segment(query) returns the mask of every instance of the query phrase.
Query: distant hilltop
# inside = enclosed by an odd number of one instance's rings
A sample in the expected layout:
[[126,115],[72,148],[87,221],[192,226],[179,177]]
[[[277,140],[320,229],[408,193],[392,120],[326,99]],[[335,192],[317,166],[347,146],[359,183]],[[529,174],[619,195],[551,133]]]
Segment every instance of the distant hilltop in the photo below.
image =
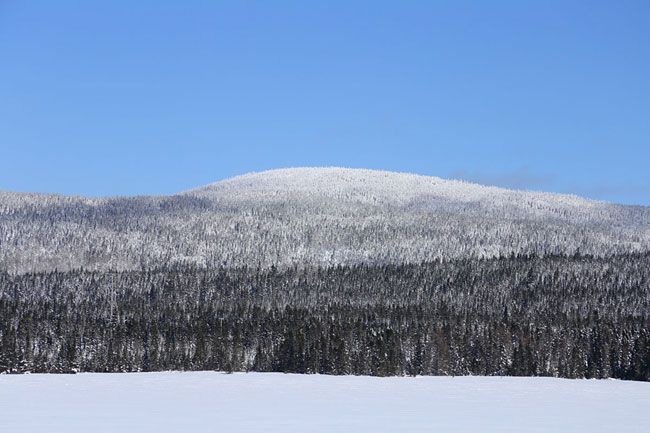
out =
[[281,169],[243,175],[173,195],[107,198],[93,198],[47,194],[0,192],[0,270],[17,273],[58,269],[122,270],[190,264],[202,267],[235,266],[321,266],[337,264],[416,263],[440,259],[494,257],[515,254],[549,255],[582,253],[598,256],[650,250],[650,208],[599,202],[570,195],[511,190],[406,173],[329,167]]

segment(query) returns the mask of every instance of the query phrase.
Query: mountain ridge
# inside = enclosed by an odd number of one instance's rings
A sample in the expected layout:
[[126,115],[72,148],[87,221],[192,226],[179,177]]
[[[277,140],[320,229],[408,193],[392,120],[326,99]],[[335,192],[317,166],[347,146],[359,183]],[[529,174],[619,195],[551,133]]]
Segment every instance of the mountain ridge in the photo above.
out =
[[67,194],[55,192],[45,192],[0,190],[0,199],[4,195],[47,196],[65,197],[77,199],[98,200],[123,199],[142,197],[164,197],[202,193],[209,191],[213,188],[257,177],[284,172],[289,173],[296,171],[319,171],[324,170],[341,171],[387,175],[394,175],[429,180],[435,180],[441,183],[445,183],[461,185],[467,185],[496,191],[534,194],[547,196],[554,196],[578,199],[582,201],[602,204],[606,204],[630,207],[650,208],[650,206],[635,204],[625,204],[609,201],[592,199],[571,193],[563,193],[516,188],[510,188],[486,184],[460,179],[446,179],[440,177],[407,172],[334,166],[301,166],[249,172],[244,174],[234,176],[174,193],[166,194],[141,194],[129,195],[97,196],[78,194]]
[[420,175],[363,169],[301,167],[245,174],[171,195],[98,198],[47,194],[0,192],[0,269],[18,273],[59,269],[124,270],[189,263],[202,267],[229,266],[318,266],[365,263],[409,263],[461,257],[492,257],[513,254],[572,254],[579,252],[600,256],[650,250],[650,208],[595,201],[572,195],[515,190]]
[[328,175],[332,177],[347,175],[351,177],[364,175],[368,177],[399,177],[403,179],[415,180],[434,185],[447,185],[459,187],[468,187],[495,192],[528,193],[536,195],[546,195],[576,199],[587,202],[607,204],[619,204],[614,202],[600,201],[582,197],[574,194],[559,193],[528,190],[524,189],[508,188],[490,185],[485,185],[460,179],[446,179],[438,177],[413,173],[359,168],[352,168],[333,166],[326,167],[296,167],[267,170],[239,175],[180,192],[175,194],[189,194],[206,193],[225,186],[248,181],[261,180],[268,181],[278,177],[287,179],[298,174],[316,174],[323,178]]

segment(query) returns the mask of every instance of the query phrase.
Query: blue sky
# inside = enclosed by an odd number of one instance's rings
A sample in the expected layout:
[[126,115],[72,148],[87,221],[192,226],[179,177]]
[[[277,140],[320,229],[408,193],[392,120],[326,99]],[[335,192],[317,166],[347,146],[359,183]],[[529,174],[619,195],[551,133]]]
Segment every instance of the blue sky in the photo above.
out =
[[326,2],[110,1],[0,1],[0,189],[104,196],[172,193],[247,172],[294,166],[344,166],[402,171],[518,188],[570,193],[615,202],[650,205],[650,5],[649,1],[437,2],[330,1]]

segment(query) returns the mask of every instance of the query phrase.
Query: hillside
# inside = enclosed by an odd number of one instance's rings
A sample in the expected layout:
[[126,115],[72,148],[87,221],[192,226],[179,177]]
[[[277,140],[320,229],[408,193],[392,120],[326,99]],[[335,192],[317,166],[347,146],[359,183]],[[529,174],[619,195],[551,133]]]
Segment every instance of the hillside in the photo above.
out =
[[204,267],[225,266],[301,266],[347,264],[415,263],[443,258],[504,256],[512,253],[544,255],[581,253],[601,256],[650,250],[650,208],[591,201],[574,196],[510,190],[411,174],[345,168],[294,168],[247,174],[174,195],[102,198],[8,192],[0,192],[0,269],[14,273],[60,269],[123,270],[186,264]]

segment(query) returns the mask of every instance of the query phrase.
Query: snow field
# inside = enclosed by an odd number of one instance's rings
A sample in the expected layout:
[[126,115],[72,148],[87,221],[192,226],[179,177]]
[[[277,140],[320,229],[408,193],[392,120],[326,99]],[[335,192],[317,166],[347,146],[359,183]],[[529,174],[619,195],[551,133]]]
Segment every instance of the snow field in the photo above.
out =
[[0,375],[0,432],[22,433],[157,432],[374,432],[650,432],[650,383],[609,380],[571,380],[546,378],[494,377],[393,377],[389,378],[280,374],[272,373],[165,372],[159,373],[52,375]]

